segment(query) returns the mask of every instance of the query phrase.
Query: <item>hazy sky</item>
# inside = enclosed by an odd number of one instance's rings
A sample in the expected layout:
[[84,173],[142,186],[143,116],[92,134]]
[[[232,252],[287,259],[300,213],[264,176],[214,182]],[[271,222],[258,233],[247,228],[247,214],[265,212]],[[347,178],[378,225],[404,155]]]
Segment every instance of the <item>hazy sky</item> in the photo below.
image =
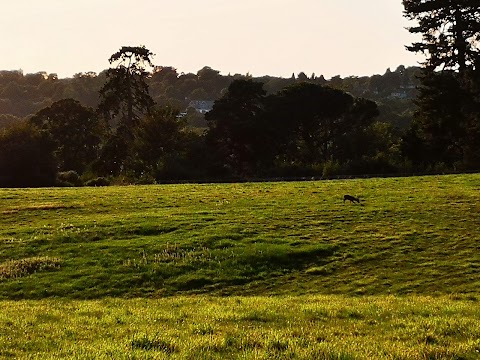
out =
[[180,72],[195,72],[207,65],[225,74],[249,73],[255,76],[267,75],[289,77],[302,71],[309,75],[313,73],[329,78],[336,75],[342,76],[383,74],[388,67],[394,69],[399,65],[416,65],[422,58],[409,53],[404,47],[415,40],[404,28],[410,24],[402,16],[403,7],[400,0],[7,0],[1,0],[0,10],[0,70],[22,70],[26,73],[44,71],[57,73],[61,77],[70,77],[79,72],[93,71],[99,72],[109,67],[108,58],[122,46],[144,45],[156,54],[152,61],[157,65],[173,66]]

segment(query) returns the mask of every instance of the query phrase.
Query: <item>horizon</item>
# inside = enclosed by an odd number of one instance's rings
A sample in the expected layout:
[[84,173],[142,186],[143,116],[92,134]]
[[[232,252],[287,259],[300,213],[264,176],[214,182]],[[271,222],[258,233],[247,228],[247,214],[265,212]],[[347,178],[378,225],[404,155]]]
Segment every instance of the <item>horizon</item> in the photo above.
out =
[[53,0],[44,0],[41,4],[32,0],[3,5],[4,14],[12,14],[0,24],[0,30],[9,36],[1,39],[5,55],[0,58],[0,69],[7,71],[22,70],[24,74],[41,72],[56,73],[61,78],[71,78],[77,73],[93,72],[98,73],[109,68],[108,57],[122,47],[144,45],[155,54],[152,62],[158,66],[173,66],[179,73],[196,73],[206,65],[224,75],[235,74],[289,78],[300,73],[322,75],[327,79],[338,75],[343,78],[351,76],[370,76],[384,73],[389,67],[392,71],[399,66],[418,66],[423,57],[406,51],[405,47],[416,39],[404,28],[412,25],[404,18],[401,1],[369,0],[355,4],[348,0],[298,0],[294,2],[290,0],[246,0],[241,3],[231,3],[224,0],[204,0],[201,7],[193,0],[182,0],[172,3],[166,1],[138,0],[133,9],[127,0],[105,0],[100,3],[94,0],[87,0],[74,4]]
[[[253,78],[258,78],[267,77],[288,79],[295,75],[296,79],[301,71],[297,73],[293,73],[289,76],[278,76],[267,74],[256,76],[248,73],[242,74],[237,72],[225,74],[219,70],[213,68],[206,64],[205,67],[210,67],[212,70],[219,71],[221,76],[228,76],[241,75],[243,76],[252,75]],[[342,80],[351,77],[355,77],[359,78],[364,77],[371,77],[377,75],[384,75],[390,69],[393,73],[399,66],[405,66],[405,68],[414,67],[421,67],[418,65],[409,65],[399,64],[396,66],[387,68],[381,72],[376,72],[371,74],[359,75],[354,74],[345,76],[341,76]],[[63,77],[59,75],[55,71],[51,72],[47,72],[42,70],[32,72],[28,72],[21,69],[0,69],[0,72],[6,71],[7,72],[19,72],[25,75],[41,73],[50,74],[57,74],[59,79],[72,79],[76,74],[83,73],[88,73],[86,72],[77,72],[70,76]],[[196,74],[200,69],[196,71],[188,72],[180,72],[175,66],[171,66],[176,69],[179,76],[183,74]],[[108,67],[98,72],[94,72],[97,76],[104,71],[108,70]],[[331,77],[324,76],[325,80],[330,81],[335,75]],[[315,73],[316,77],[319,77],[324,74],[316,74]],[[309,74],[304,72],[307,77],[311,77]]]

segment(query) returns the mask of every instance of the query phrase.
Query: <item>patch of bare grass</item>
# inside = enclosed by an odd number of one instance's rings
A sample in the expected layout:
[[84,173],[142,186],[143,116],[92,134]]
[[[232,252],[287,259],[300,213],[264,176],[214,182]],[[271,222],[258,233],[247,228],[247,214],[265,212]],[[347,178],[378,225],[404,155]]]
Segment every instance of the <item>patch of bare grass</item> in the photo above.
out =
[[5,279],[17,278],[29,275],[36,272],[49,269],[58,268],[60,265],[60,259],[46,256],[44,257],[36,257],[26,258],[18,260],[10,260],[0,264],[0,280]]
[[52,210],[62,210],[75,208],[75,206],[73,205],[67,205],[55,203],[46,203],[44,204],[21,206],[12,208],[2,211],[2,214],[6,215],[11,214],[15,214],[22,211],[28,211],[47,210],[45,211]]

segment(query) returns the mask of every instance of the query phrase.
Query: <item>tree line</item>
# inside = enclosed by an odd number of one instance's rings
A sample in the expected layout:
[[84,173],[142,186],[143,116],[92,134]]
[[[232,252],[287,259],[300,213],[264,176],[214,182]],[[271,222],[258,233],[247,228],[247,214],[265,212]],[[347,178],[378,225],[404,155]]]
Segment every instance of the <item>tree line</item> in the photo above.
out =
[[[376,101],[379,107],[381,121],[389,122],[395,127],[404,129],[412,119],[414,105],[411,100],[416,96],[417,75],[421,69],[414,67],[399,66],[394,70],[387,69],[384,74],[360,77],[354,76],[343,78],[335,76],[328,80],[321,75],[312,74],[308,77],[303,71],[288,78],[265,76],[255,78],[248,74],[221,75],[218,71],[207,66],[194,73],[178,73],[176,69],[170,66],[155,66],[146,78],[150,94],[155,103],[161,105],[169,104],[181,110],[188,109],[191,101],[202,100],[214,101],[219,99],[226,91],[232,81],[240,79],[251,79],[263,83],[266,94],[273,94],[285,87],[300,82],[308,82],[328,86],[348,92],[357,97],[364,97]],[[56,74],[41,72],[33,74],[24,74],[20,71],[0,71],[0,128],[33,114],[57,101],[68,98],[73,98],[85,106],[95,108],[99,105],[99,91],[105,82],[108,69],[98,74],[93,72],[77,73],[71,78],[58,78]],[[200,127],[206,126],[205,120],[190,108],[189,126]]]
[[[154,67],[151,52],[143,46],[123,47],[109,58],[112,67],[101,74],[78,74],[68,81],[72,95],[83,92],[85,102],[68,96],[54,101],[57,90],[64,96],[67,92],[55,74],[18,75],[30,90],[36,88],[51,92],[50,103],[21,121],[11,114],[5,121],[13,124],[0,132],[0,186],[101,185],[109,182],[148,183],[171,180],[215,180],[278,177],[352,175],[387,173],[432,172],[478,170],[480,166],[480,80],[478,75],[479,53],[479,7],[475,1],[463,0],[453,7],[448,0],[404,0],[405,16],[419,25],[410,28],[410,32],[422,34],[422,40],[407,47],[412,51],[425,53],[427,59],[421,69],[400,67],[381,76],[325,80],[322,76],[299,74],[290,78],[253,78],[248,75],[221,76],[218,71],[205,67],[196,74],[178,74],[173,67]],[[33,104],[32,94],[5,80],[11,73],[1,72],[0,88],[7,83],[1,94],[15,94]],[[213,109],[204,115],[189,108],[186,115],[180,111],[188,107],[188,100],[215,99]],[[0,102],[0,110],[9,101]]]

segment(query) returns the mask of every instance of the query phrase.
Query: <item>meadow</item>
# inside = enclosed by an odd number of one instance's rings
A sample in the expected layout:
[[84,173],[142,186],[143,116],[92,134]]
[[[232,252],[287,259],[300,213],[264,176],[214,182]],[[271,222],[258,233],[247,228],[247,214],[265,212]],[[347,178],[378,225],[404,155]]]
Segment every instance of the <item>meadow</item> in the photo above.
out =
[[[0,357],[34,358],[217,359],[475,359],[480,357],[480,272],[480,221],[480,174],[378,179],[224,184],[187,184],[93,188],[0,189],[0,330]],[[362,206],[343,202],[344,193],[360,196]]]

